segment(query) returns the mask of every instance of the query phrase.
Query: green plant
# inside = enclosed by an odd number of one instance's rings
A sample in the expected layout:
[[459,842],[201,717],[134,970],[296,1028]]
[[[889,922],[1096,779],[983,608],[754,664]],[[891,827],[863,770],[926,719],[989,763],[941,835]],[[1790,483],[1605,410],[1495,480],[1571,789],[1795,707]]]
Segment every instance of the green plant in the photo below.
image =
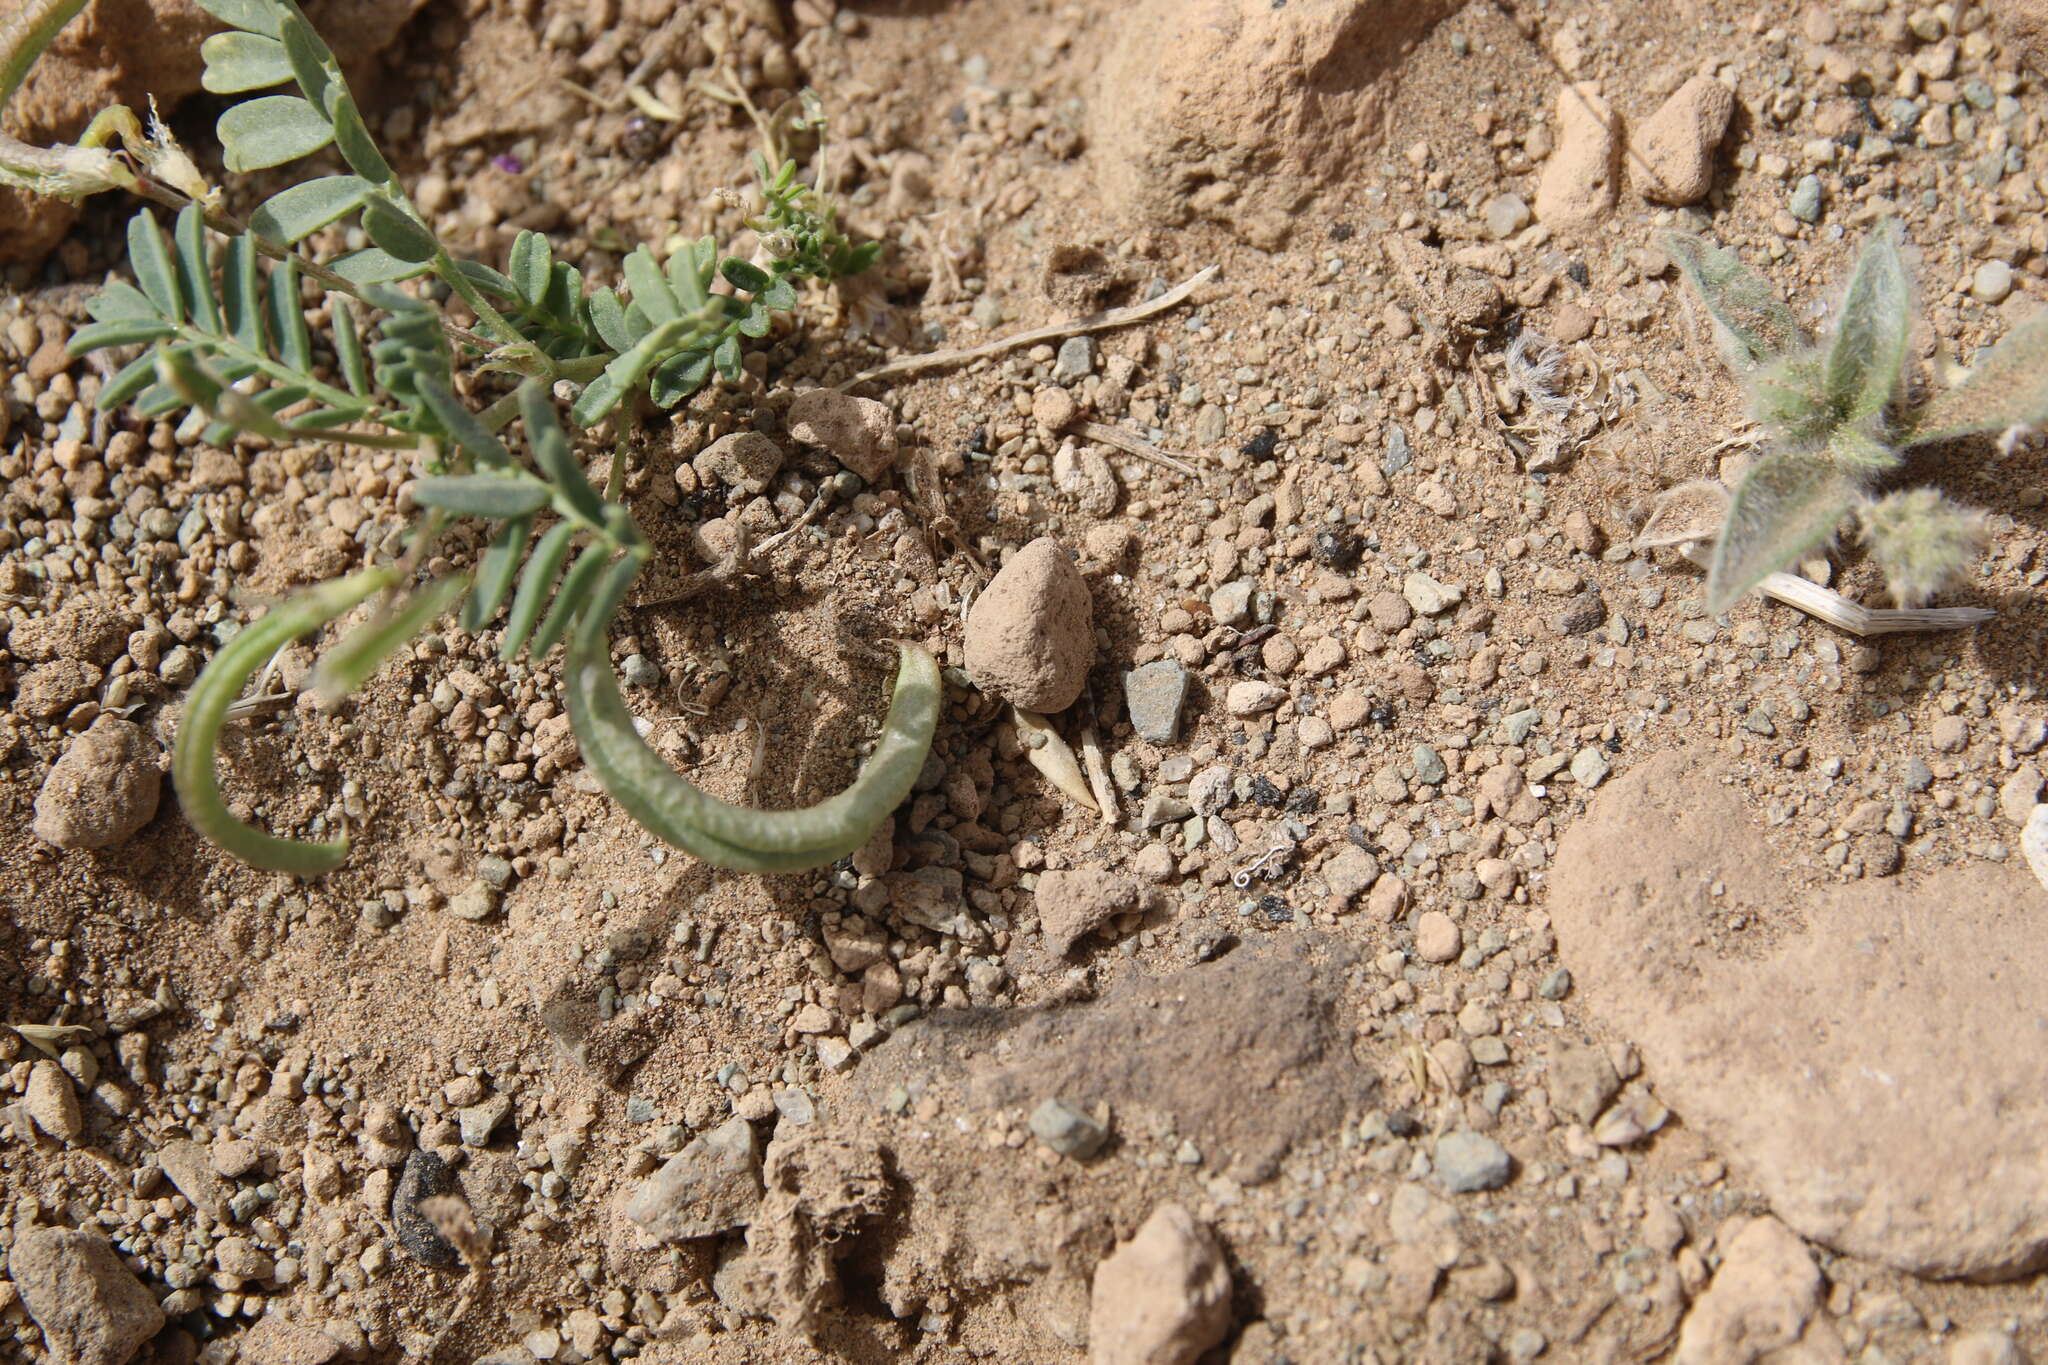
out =
[[2024,323],[1982,357],[1963,383],[1914,402],[1906,400],[1913,301],[1895,223],[1879,225],[1861,251],[1829,332],[1809,341],[1782,296],[1729,251],[1683,234],[1668,238],[1669,250],[1699,294],[1713,321],[1718,348],[1748,389],[1752,412],[1770,442],[1735,491],[1711,556],[1707,600],[1710,611],[1723,612],[1770,575],[1834,536],[1843,518],[1851,515],[1900,606],[1921,606],[1966,567],[1983,540],[1983,516],[1926,487],[1875,495],[1873,489],[1903,464],[1907,449],[1965,436],[2028,427],[2048,419],[2048,316]]
[[[906,795],[929,749],[941,698],[936,664],[923,649],[903,644],[891,707],[874,754],[847,790],[803,811],[766,812],[715,801],[676,774],[643,742],[617,690],[605,632],[651,552],[620,497],[631,437],[645,408],[672,409],[716,376],[737,377],[744,341],[768,334],[771,313],[795,308],[800,284],[865,270],[880,244],[854,245],[791,160],[772,169],[758,156],[760,211],[748,220],[764,247],[756,262],[721,254],[710,236],[686,243],[661,262],[644,246],[624,258],[624,288],[585,289],[580,272],[531,231],[517,237],[504,272],[454,257],[419,213],[371,138],[336,61],[291,0],[198,0],[230,28],[204,43],[205,87],[223,94],[291,87],[229,106],[217,122],[228,169],[243,172],[289,163],[333,146],[350,170],[294,183],[237,223],[191,170],[181,186],[123,171],[108,183],[184,203],[168,236],[148,208],[128,225],[129,260],[137,283],[112,282],[88,305],[95,321],[73,335],[72,353],[140,346],[99,393],[102,407],[130,402],[145,417],[198,409],[216,445],[241,434],[410,450],[425,473],[411,485],[419,513],[402,558],[319,586],[277,606],[227,643],[192,689],[174,746],[173,777],[188,819],[206,836],[251,864],[310,877],[339,864],[348,845],[278,838],[239,821],[223,802],[213,765],[221,728],[241,687],[279,648],[377,597],[382,603],[321,658],[310,686],[324,705],[336,705],[371,676],[391,652],[458,605],[463,628],[481,633],[503,614],[498,654],[536,659],[563,642],[565,707],[592,772],[635,818],[666,841],[722,868],[773,873],[820,866],[855,850]],[[417,568],[450,520],[478,518],[494,528],[474,570],[416,584]],[[552,395],[562,382],[577,390],[568,421],[578,432],[613,421],[609,484],[602,492],[586,478]],[[15,81],[80,4],[64,0],[0,31],[14,60],[0,69]],[[325,261],[301,250],[318,230],[346,220],[361,226],[369,245]],[[422,275],[440,280],[474,312],[473,331],[399,284]],[[514,375],[516,388],[477,410],[457,394]],[[49,192],[85,192],[104,186],[31,177],[13,182]],[[316,334],[301,289],[310,279],[330,306]],[[517,420],[531,465],[502,439]],[[817,106],[807,97],[788,126],[815,123]],[[160,158],[191,165],[159,130]],[[113,114],[106,123],[116,137],[135,122]],[[23,159],[0,145],[0,168]]]

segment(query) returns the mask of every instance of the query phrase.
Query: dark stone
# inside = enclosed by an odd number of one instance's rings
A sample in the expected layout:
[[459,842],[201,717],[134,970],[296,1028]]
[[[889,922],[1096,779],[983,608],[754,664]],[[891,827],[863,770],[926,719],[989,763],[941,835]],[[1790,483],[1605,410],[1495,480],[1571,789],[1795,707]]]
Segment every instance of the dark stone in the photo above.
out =
[[445,1239],[418,1207],[422,1200],[457,1192],[453,1171],[442,1158],[427,1149],[416,1149],[408,1158],[393,1192],[391,1214],[392,1223],[402,1248],[418,1262],[431,1267],[447,1267],[459,1260],[456,1248]]
[[1318,534],[1313,541],[1313,553],[1317,560],[1334,571],[1347,573],[1355,569],[1361,560],[1364,547],[1359,538],[1349,533],[1325,531]]
[[1278,434],[1273,428],[1268,427],[1262,429],[1240,446],[1240,453],[1250,458],[1262,460],[1270,458],[1276,450],[1278,442]]

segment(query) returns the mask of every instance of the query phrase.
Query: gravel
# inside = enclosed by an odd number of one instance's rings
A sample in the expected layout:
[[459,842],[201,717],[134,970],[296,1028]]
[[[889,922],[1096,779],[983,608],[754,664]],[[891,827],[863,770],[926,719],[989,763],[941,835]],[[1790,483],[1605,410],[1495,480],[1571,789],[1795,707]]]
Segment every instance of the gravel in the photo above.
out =
[[1438,1182],[1450,1193],[1469,1193],[1497,1189],[1505,1185],[1512,1175],[1513,1161],[1506,1149],[1493,1139],[1477,1132],[1463,1130],[1443,1135],[1437,1140],[1434,1150],[1434,1168]]
[[1190,689],[1191,676],[1187,669],[1173,660],[1158,660],[1129,671],[1125,676],[1124,692],[1131,724],[1140,738],[1152,744],[1172,744],[1179,738],[1182,712]]

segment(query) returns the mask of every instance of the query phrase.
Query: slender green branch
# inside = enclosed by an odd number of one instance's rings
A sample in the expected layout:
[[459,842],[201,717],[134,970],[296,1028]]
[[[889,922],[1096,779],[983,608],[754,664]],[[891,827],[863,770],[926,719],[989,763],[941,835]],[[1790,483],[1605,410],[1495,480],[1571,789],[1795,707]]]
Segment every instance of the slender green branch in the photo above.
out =
[[515,345],[523,343],[525,338],[488,299],[477,285],[460,270],[443,245],[436,239],[432,267],[437,275],[460,295],[472,308],[484,328],[495,336],[501,345]]

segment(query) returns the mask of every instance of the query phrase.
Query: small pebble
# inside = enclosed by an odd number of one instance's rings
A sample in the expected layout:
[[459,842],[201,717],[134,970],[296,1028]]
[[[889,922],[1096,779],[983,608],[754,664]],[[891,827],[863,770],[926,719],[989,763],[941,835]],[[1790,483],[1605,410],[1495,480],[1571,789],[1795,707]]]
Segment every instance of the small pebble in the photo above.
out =
[[1980,302],[1993,305],[2001,303],[2012,293],[2014,286],[2014,272],[2004,261],[1986,261],[1977,267],[1972,278],[1971,293]]

